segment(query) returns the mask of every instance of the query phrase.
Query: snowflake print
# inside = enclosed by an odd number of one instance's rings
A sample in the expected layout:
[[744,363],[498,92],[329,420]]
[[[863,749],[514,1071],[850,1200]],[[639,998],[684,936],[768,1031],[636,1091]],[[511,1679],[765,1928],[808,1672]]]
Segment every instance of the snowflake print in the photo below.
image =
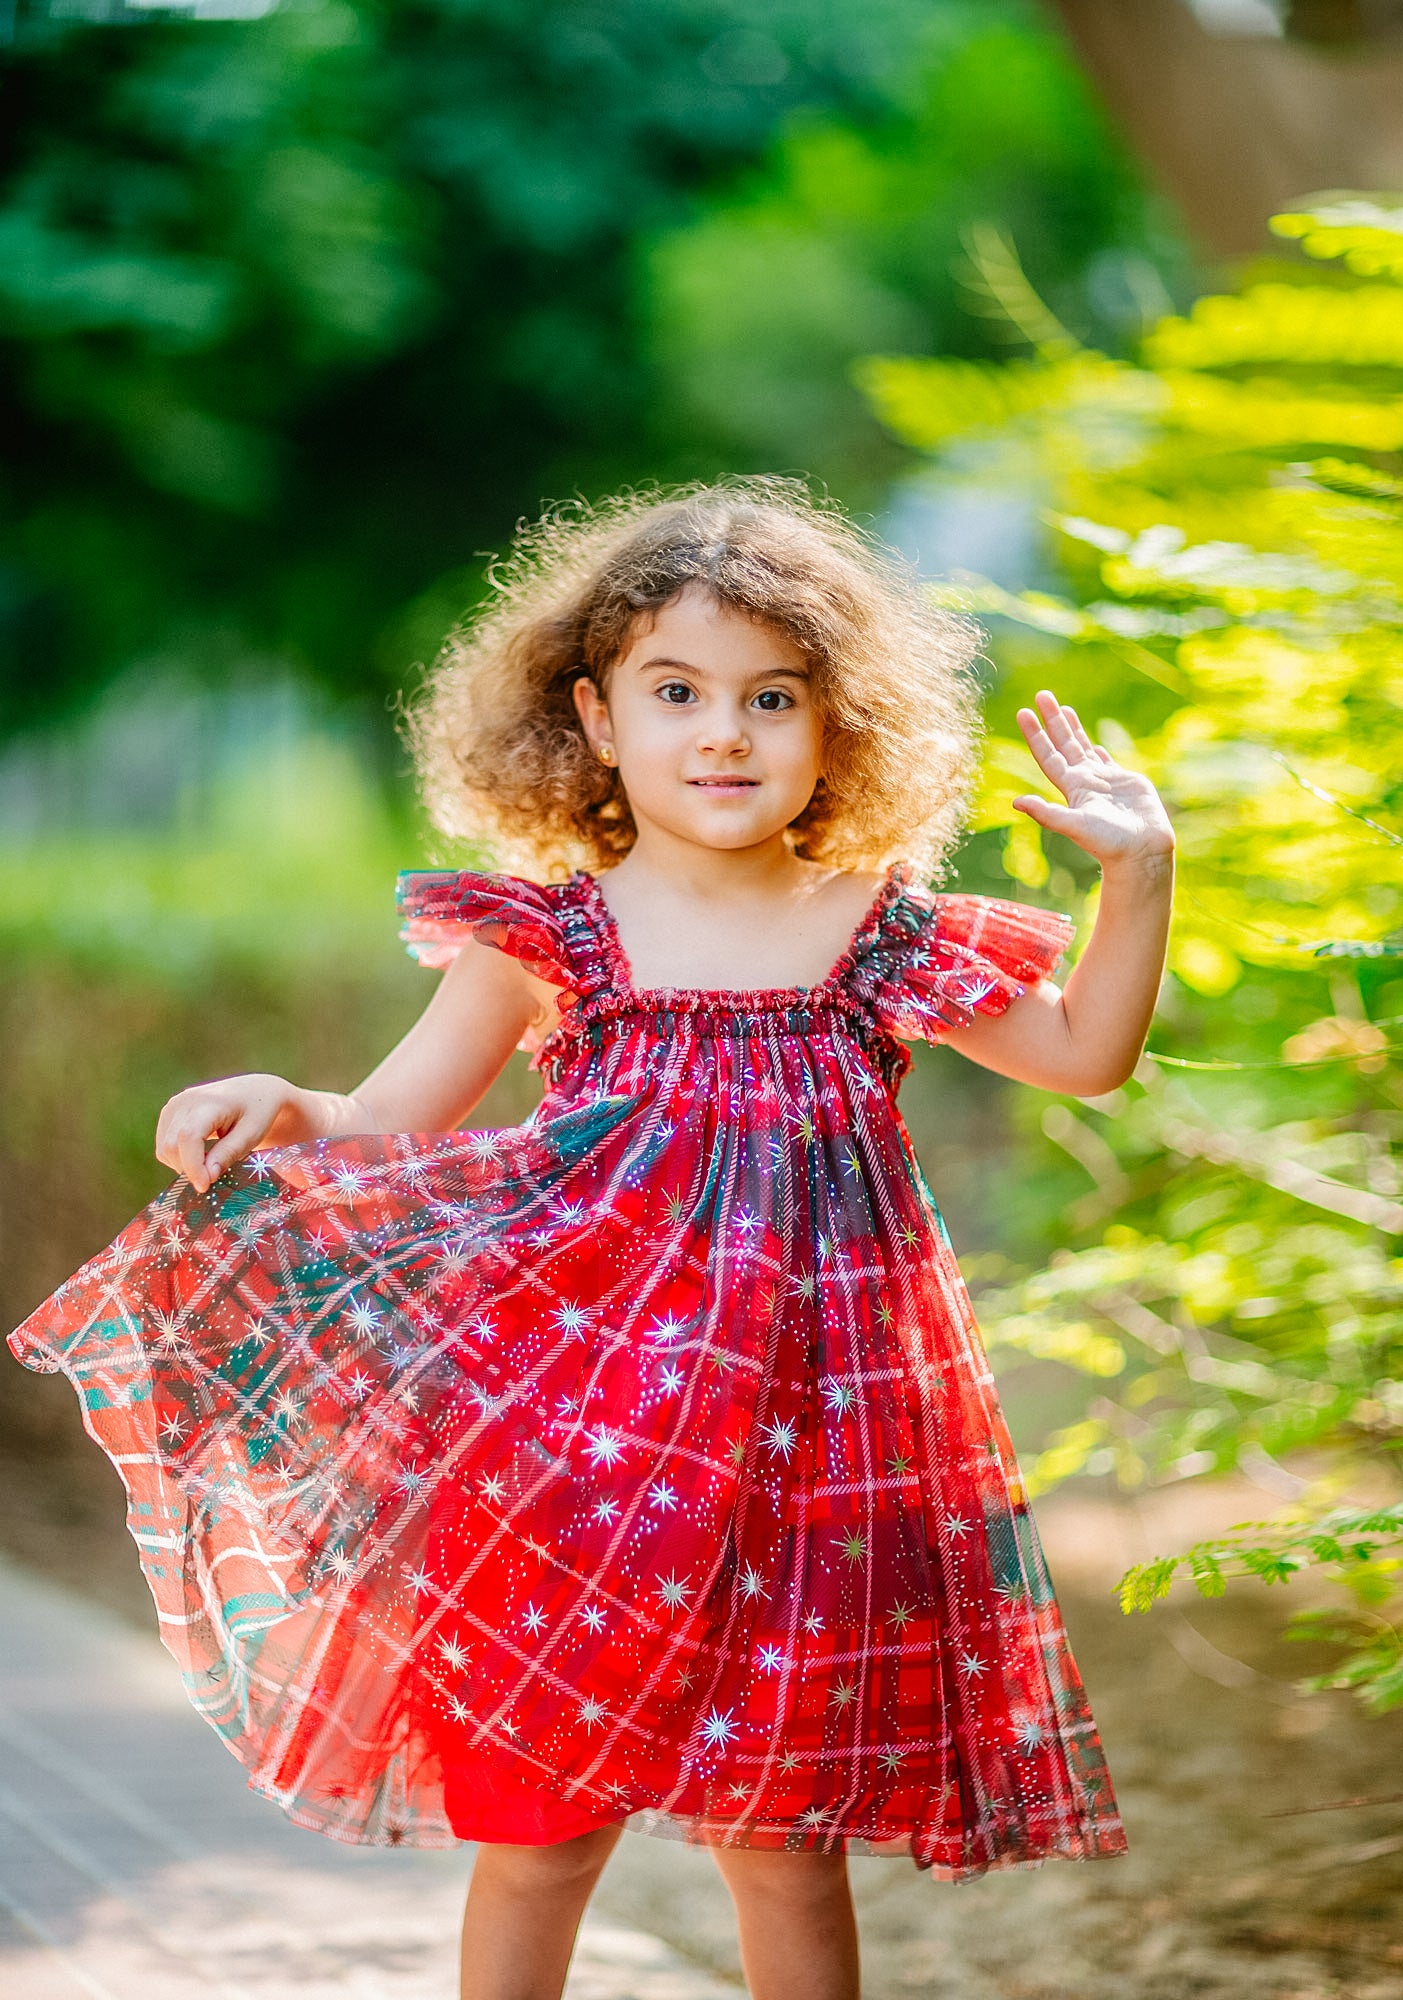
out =
[[675,1314],[666,1314],[655,1320],[647,1336],[661,1345],[668,1345],[682,1337],[686,1330],[686,1321]]
[[592,1466],[613,1467],[622,1456],[624,1448],[623,1441],[617,1432],[601,1424],[586,1436],[586,1447]]
[[774,1419],[761,1433],[772,1451],[788,1462],[797,1441],[798,1429],[797,1422],[792,1419]]
[[713,1707],[703,1723],[702,1729],[703,1739],[707,1746],[713,1748],[725,1748],[735,1736],[734,1711],[721,1712]]
[[822,1383],[822,1393],[825,1404],[831,1414],[842,1417],[849,1415],[857,1406],[857,1392],[849,1385],[842,1383],[830,1376]]

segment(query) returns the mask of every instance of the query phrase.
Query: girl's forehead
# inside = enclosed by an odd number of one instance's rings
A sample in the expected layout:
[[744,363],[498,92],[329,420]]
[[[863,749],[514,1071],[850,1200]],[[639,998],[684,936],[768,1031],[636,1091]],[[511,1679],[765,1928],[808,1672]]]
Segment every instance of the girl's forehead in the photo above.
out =
[[658,664],[687,665],[699,670],[719,673],[780,671],[807,679],[809,666],[802,651],[782,628],[723,602],[702,587],[692,585],[665,604],[641,615],[622,648],[617,664],[643,670]]

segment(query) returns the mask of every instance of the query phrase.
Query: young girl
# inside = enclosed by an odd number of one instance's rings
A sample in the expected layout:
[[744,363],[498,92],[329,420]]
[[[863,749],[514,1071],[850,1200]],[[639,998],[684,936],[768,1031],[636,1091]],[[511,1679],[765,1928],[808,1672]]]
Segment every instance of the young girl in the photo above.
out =
[[[924,887],[954,835],[973,750],[972,636],[851,527],[786,483],[745,482],[553,520],[524,540],[489,609],[449,648],[412,720],[427,802],[443,829],[492,838],[534,876],[430,871],[401,880],[409,948],[446,974],[419,1022],[347,1097],[251,1074],[183,1090],[160,1114],[157,1155],[183,1177],[11,1337],[26,1365],[67,1374],[130,1492],[130,1528],[192,1702],[293,1820],[347,1842],[480,1843],[464,1920],[464,2000],[554,2000],[587,1897],[624,1824],[708,1844],[736,1901],[745,1971],[756,2000],[854,2000],[858,1975],[845,1852],[903,1855],[943,1876],[1122,1851],[1124,1836],[956,1262],[893,1101],[911,1039],[945,1040],[982,1065],[1045,1089],[1091,1095],[1122,1083],[1138,1060],[1162,969],[1173,837],[1152,786],[1115,764],[1050,693],[1019,717],[1033,755],[1066,804],[1026,796],[1019,809],[1082,845],[1104,871],[1095,932],[1063,991],[1050,981],[1071,925],[1041,910]],[[520,1129],[458,1131],[518,1042],[534,1050],[545,1100]]]

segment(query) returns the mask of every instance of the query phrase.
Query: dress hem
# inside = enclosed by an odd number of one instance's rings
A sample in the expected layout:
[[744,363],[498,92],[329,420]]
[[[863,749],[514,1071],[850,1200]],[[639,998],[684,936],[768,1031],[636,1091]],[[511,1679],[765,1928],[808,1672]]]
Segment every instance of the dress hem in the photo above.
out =
[[[980,1860],[959,1863],[923,1858],[918,1837],[910,1832],[883,1838],[858,1833],[806,1831],[790,1825],[751,1829],[755,1837],[738,1837],[734,1828],[709,1827],[690,1816],[673,1815],[657,1808],[644,1808],[612,1819],[600,1817],[597,1830],[613,1825],[639,1837],[669,1840],[687,1846],[768,1851],[841,1853],[857,1857],[912,1861],[918,1872],[939,1881],[972,1882],[992,1873],[1036,1870],[1054,1859],[1078,1862],[1119,1858],[1129,1850],[1118,1821],[1107,1824],[1102,1838],[1068,1836],[1036,1850],[1016,1847]],[[551,1846],[579,1836],[567,1834],[555,1840],[509,1841],[423,1825],[411,1832],[391,1832],[369,1839],[327,1823],[325,1817],[288,1801],[275,1786],[249,1776],[247,1789],[277,1806],[291,1823],[348,1847],[398,1847],[428,1851],[483,1845]]]

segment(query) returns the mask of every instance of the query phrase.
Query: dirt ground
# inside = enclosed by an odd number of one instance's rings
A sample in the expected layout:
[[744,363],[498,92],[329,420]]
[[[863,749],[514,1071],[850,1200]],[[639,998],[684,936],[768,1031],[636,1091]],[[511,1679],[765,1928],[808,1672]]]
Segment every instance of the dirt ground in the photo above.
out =
[[[1147,1618],[1124,1619],[1110,1595],[1111,1582],[1136,1555],[1264,1509],[1253,1491],[1189,1486],[1138,1510],[1109,1500],[1053,1498],[1038,1511],[1075,1649],[1093,1700],[1127,1823],[1132,1853],[1114,1861],[1011,1873],[956,1887],[927,1880],[905,1862],[855,1861],[869,2000],[1224,2000],[1403,2000],[1403,1796],[1403,1713],[1371,1721],[1347,1695],[1300,1695],[1296,1679],[1325,1662],[1279,1638],[1284,1593],[1252,1585],[1212,1605],[1186,1595]],[[54,1499],[52,1469],[28,1458],[0,1457],[0,1547],[29,1566],[84,1590],[151,1630],[150,1606],[120,1521],[120,1499],[105,1464]],[[729,1904],[706,1855],[665,1841],[626,1838],[598,1891],[599,1912],[655,1932],[696,1963],[738,1980]]]

